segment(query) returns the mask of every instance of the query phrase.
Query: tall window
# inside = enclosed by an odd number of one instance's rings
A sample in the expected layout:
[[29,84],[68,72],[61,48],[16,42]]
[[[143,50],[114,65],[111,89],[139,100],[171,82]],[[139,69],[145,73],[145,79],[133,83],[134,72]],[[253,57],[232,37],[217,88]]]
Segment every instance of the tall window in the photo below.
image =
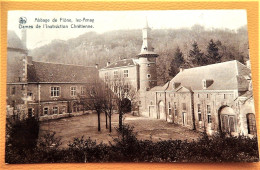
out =
[[48,108],[46,106],[43,110],[43,114],[46,115],[48,115]]
[[71,96],[76,96],[76,87],[71,87]]
[[114,78],[118,78],[118,71],[114,71]]
[[124,85],[124,92],[127,93],[129,92],[129,86],[128,85]]
[[81,90],[81,95],[85,95],[86,93],[86,87],[83,87],[82,85]]
[[177,108],[177,104],[178,103],[174,102],[174,110],[175,116],[178,116]]
[[128,70],[124,70],[124,77],[128,77]]
[[51,87],[51,96],[54,97],[58,97],[60,94],[60,87]]
[[247,118],[248,132],[249,134],[256,135],[256,126],[255,115],[253,113],[249,113],[248,115],[247,113]]
[[201,121],[202,121],[201,109],[201,105],[200,104],[196,105],[198,106],[198,120]]
[[53,107],[53,112],[51,113],[55,114],[58,114],[58,107]]
[[168,104],[168,114],[171,115],[171,105],[169,101]]
[[183,110],[186,110],[186,103],[182,103],[182,106]]
[[211,117],[211,110],[210,105],[207,105],[207,111],[208,123],[211,123],[212,122]]
[[105,72],[105,80],[108,80],[108,72]]

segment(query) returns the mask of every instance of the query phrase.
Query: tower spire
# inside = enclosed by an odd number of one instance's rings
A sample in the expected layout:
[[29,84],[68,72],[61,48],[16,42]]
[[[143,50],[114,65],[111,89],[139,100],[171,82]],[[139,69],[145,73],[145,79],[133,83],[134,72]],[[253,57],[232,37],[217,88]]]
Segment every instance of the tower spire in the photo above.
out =
[[158,57],[156,56],[158,55],[153,52],[154,50],[154,49],[151,44],[152,38],[151,40],[150,33],[151,29],[149,27],[147,18],[146,16],[145,25],[144,23],[144,28],[142,29],[143,41],[141,49],[141,53],[139,54],[139,58],[142,55],[157,55],[154,57]]

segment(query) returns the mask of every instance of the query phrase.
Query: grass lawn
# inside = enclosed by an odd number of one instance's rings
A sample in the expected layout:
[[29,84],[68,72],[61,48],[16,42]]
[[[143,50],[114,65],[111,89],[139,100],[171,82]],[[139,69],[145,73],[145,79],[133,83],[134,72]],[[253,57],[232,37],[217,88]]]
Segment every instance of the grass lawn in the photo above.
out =
[[[115,127],[118,127],[118,114],[114,114],[112,117],[112,133],[110,134],[108,129],[106,129],[105,124],[105,115],[101,113],[101,132],[98,132],[97,127],[97,115],[93,113],[93,114],[84,115],[75,117],[65,118],[56,120],[52,120],[41,122],[40,129],[40,137],[44,132],[51,131],[56,131],[56,136],[60,136],[62,139],[62,147],[66,147],[69,142],[73,140],[73,138],[77,137],[79,138],[84,135],[85,138],[91,137],[90,138],[97,141],[97,143],[103,142],[104,143],[108,143],[113,140],[113,137],[117,136],[116,132]],[[171,139],[186,140],[190,140],[197,139],[201,133],[193,131],[181,126],[166,122],[166,121],[148,118],[133,116],[127,113],[124,117],[124,124],[128,124],[135,127],[134,129],[139,139],[151,139],[154,141]]]

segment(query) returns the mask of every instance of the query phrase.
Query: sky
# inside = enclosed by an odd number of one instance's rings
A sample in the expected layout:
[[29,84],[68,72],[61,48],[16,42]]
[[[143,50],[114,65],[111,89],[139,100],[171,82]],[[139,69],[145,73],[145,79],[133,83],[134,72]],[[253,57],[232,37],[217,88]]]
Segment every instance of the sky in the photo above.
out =
[[[32,49],[48,43],[55,39],[67,40],[71,38],[75,38],[86,32],[93,31],[99,33],[103,33],[108,31],[117,30],[139,29],[141,30],[144,26],[146,18],[147,18],[149,26],[153,29],[164,29],[171,28],[175,29],[182,28],[191,28],[193,25],[198,24],[203,26],[207,29],[215,28],[235,30],[242,26],[247,25],[247,19],[246,10],[166,10],[162,11],[156,10],[158,11],[8,11],[8,30],[14,30],[18,36],[21,37],[21,30],[25,29],[20,26],[31,26],[34,28],[27,28],[27,48]],[[68,28],[43,28],[45,24],[50,25],[67,25]],[[73,25],[91,25],[93,28],[70,28]],[[27,19],[25,24],[19,24],[19,18]],[[58,22],[52,22],[55,17]],[[81,22],[76,22],[76,19],[81,20]],[[36,28],[37,23],[41,28]],[[90,19],[94,22],[90,22],[86,19]],[[60,18],[65,18],[65,20],[60,20]],[[67,20],[71,20],[71,22],[67,22]]]

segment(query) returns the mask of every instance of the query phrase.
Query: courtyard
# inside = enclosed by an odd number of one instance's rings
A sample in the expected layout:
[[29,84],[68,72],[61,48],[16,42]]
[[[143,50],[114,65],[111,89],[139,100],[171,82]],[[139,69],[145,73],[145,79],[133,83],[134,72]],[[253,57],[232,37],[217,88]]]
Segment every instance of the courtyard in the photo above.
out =
[[[106,129],[105,120],[105,115],[101,113],[101,132],[98,132],[97,127],[97,115],[93,113],[84,115],[54,120],[50,120],[40,123],[40,138],[44,133],[56,131],[56,137],[61,137],[62,147],[67,147],[68,143],[73,141],[74,138],[81,138],[83,135],[86,140],[89,136],[92,140],[96,140],[97,144],[102,142],[107,144],[113,141],[113,138],[117,136],[115,127],[118,127],[118,114],[114,114],[112,117],[112,133],[109,133],[109,129]],[[161,120],[149,118],[134,116],[130,114],[125,114],[123,120],[124,124],[127,124],[134,127],[134,132],[137,132],[137,138],[140,139],[146,140],[146,139],[155,141],[172,139],[175,140],[186,140],[190,141],[198,139],[201,133],[194,131],[190,130],[182,126],[174,124]]]

